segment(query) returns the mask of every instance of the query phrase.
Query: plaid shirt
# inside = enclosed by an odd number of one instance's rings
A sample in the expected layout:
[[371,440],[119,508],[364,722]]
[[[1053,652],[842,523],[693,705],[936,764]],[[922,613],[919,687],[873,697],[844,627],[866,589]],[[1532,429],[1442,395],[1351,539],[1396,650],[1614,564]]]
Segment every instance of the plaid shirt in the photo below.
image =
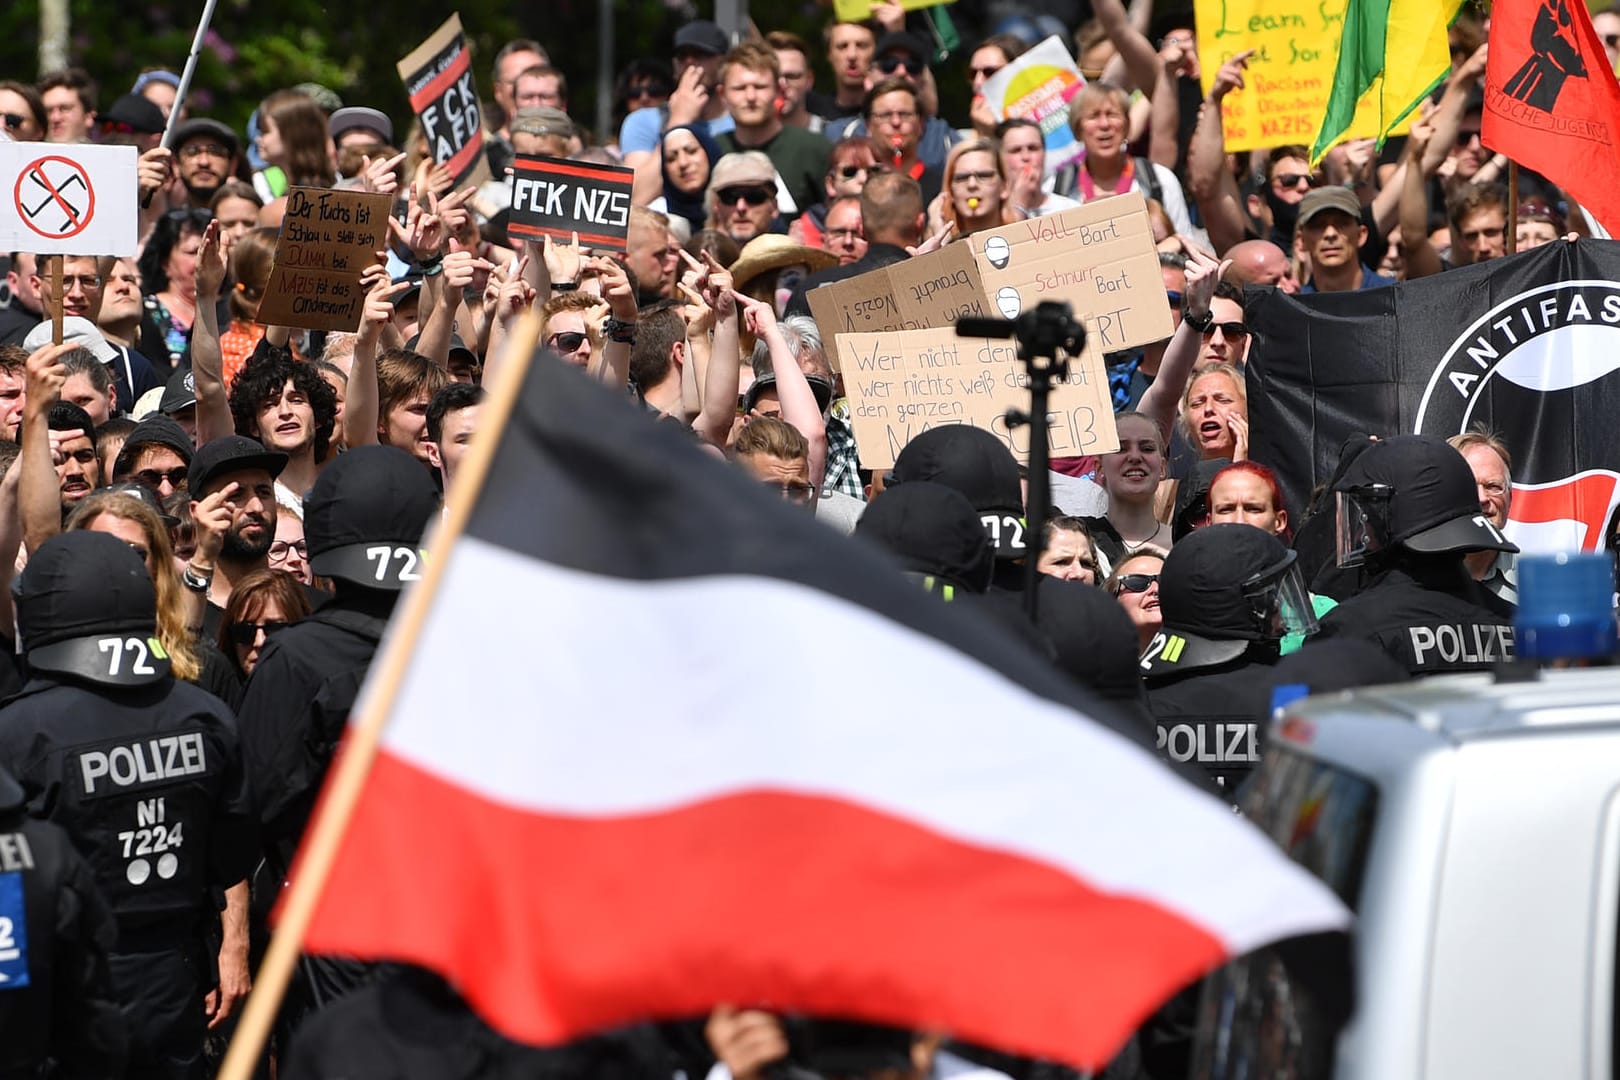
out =
[[838,491],[864,501],[865,493],[858,471],[859,465],[855,437],[849,418],[850,407],[846,397],[834,403],[826,418],[827,459],[822,492]]

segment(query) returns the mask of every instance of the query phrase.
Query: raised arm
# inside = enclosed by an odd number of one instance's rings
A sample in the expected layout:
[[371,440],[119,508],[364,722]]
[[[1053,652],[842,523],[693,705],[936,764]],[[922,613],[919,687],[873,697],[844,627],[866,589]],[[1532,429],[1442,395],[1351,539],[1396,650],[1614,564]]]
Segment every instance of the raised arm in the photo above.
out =
[[1115,47],[1133,85],[1144,93],[1152,95],[1162,68],[1158,52],[1142,31],[1135,25],[1121,0],[1093,0],[1093,11]]
[[701,387],[702,407],[694,426],[705,439],[724,449],[736,416],[741,360],[740,351],[739,312],[734,295],[733,277],[707,254],[708,264],[703,280],[705,304],[714,312],[714,331],[707,368]]
[[1223,252],[1244,239],[1247,232],[1247,220],[1241,192],[1228,167],[1222,125],[1221,104],[1227,92],[1245,86],[1245,69],[1255,50],[1247,50],[1228,61],[1219,69],[1209,94],[1201,106],[1197,123],[1188,152],[1188,173],[1191,192],[1198,206],[1215,252]]
[[811,488],[819,493],[825,474],[827,450],[825,421],[806,378],[778,323],[771,304],[753,299],[733,289],[733,296],[742,309],[746,327],[759,339],[766,342],[770,353],[782,419],[800,432],[809,444],[808,466]]
[[638,310],[636,299],[623,266],[610,257],[592,257],[588,261],[592,270],[601,278],[602,294],[609,308],[609,321],[604,323],[601,352],[602,364],[593,373],[614,388],[628,387],[630,346],[634,339]]
[[520,256],[515,267],[501,286],[496,302],[489,344],[485,355],[484,380],[486,385],[493,384],[506,361],[505,346],[514,326],[535,304],[537,295],[526,274],[530,254]]
[[1157,377],[1138,403],[1138,410],[1158,422],[1164,431],[1173,430],[1178,407],[1189,376],[1202,350],[1202,334],[1191,325],[1209,311],[1216,284],[1231,264],[1230,260],[1218,261],[1209,254],[1189,245],[1183,317],[1162,358]]
[[1427,151],[1435,132],[1432,122],[1426,118],[1414,123],[1408,135],[1405,158],[1407,167],[1402,183],[1399,205],[1399,216],[1406,280],[1413,280],[1440,272],[1443,268],[1441,258],[1429,239],[1429,217],[1428,174],[1423,166],[1427,159]]
[[349,448],[376,443],[380,404],[377,376],[376,358],[383,327],[392,320],[393,298],[408,288],[408,283],[391,284],[381,264],[369,268],[364,279],[372,284],[366,298],[347,385],[344,413],[344,443]]
[[[27,386],[20,438],[22,463],[19,490],[23,539],[31,552],[61,530],[61,484],[56,469],[52,434],[48,426],[49,411],[59,399],[67,374],[61,359],[75,347],[74,343],[45,346],[31,354],[26,364]],[[57,432],[58,439],[66,440],[84,432]]]
[[219,240],[219,224],[212,220],[206,228],[198,259],[196,275],[196,318],[191,340],[192,367],[196,396],[197,444],[201,445],[234,432],[234,421],[229,407],[228,392],[223,379],[223,363],[217,308],[226,273],[226,262]]

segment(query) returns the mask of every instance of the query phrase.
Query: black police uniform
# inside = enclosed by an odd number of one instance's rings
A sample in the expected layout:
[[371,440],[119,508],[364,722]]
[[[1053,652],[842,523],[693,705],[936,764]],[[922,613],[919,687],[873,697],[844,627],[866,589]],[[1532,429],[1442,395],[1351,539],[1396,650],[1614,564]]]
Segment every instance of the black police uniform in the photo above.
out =
[[[400,590],[422,573],[420,539],[439,508],[438,493],[427,471],[412,456],[391,447],[371,446],[349,451],[324,470],[305,501],[305,532],[313,573],[335,581],[334,597],[319,611],[271,638],[245,688],[241,710],[245,762],[257,809],[274,891],[289,869],[312,808]],[[368,977],[364,966],[331,958],[305,957],[283,1013],[283,1034],[312,1010],[359,986]]]
[[1409,435],[1378,442],[1354,458],[1335,488],[1346,505],[1338,516],[1341,521],[1359,523],[1359,533],[1339,540],[1347,563],[1362,562],[1367,583],[1322,618],[1321,639],[1344,637],[1375,643],[1414,676],[1489,670],[1499,661],[1513,658],[1511,614],[1470,577],[1463,559],[1468,552],[1482,550],[1517,551],[1481,513],[1471,469],[1460,453],[1435,437]]
[[257,853],[233,716],[215,696],[173,677],[155,634],[155,592],[143,563],[127,545],[106,534],[76,530],[53,538],[35,552],[17,585],[17,618],[32,678],[0,710],[0,762],[22,785],[30,813],[62,825],[88,864],[117,921],[117,940],[110,958],[113,985],[130,1027],[130,1077],[200,1077],[205,1075],[203,998],[216,982],[205,936],[218,914],[218,894],[247,877]]
[[1173,547],[1160,574],[1160,602],[1165,624],[1142,655],[1141,664],[1159,752],[1170,760],[1198,765],[1232,799],[1240,782],[1259,764],[1269,700],[1267,672],[1277,661],[1281,626],[1276,619],[1279,580],[1294,569],[1294,556],[1277,538],[1249,525],[1227,524],[1199,528]]
[[123,1074],[128,1041],[125,1022],[113,992],[106,958],[116,939],[116,927],[87,864],[62,828],[27,817],[24,792],[11,776],[0,770],[0,1077],[99,1078]]

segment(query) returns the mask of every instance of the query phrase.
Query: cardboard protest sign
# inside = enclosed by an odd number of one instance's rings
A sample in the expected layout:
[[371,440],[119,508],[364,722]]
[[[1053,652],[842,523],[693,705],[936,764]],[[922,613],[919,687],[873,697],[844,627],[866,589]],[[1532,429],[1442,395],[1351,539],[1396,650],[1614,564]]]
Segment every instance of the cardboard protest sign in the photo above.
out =
[[481,111],[470,63],[470,52],[457,14],[452,16],[396,65],[436,163],[445,164],[454,176],[456,188],[490,179],[484,148]]
[[[952,326],[959,317],[988,315],[979,273],[971,251],[963,244],[949,244],[940,251],[909,259],[842,281],[807,291],[806,298],[826,343],[842,333],[878,332]],[[838,358],[830,348],[828,357],[836,367]]]
[[514,160],[508,230],[511,237],[534,239],[545,236],[566,240],[576,231],[583,246],[622,252],[626,250],[634,171],[628,168],[584,163],[541,156],[519,157]]
[[317,188],[294,188],[289,192],[272,269],[258,313],[260,323],[332,331],[354,331],[359,327],[365,294],[359,279],[364,269],[376,261],[376,252],[386,246],[391,199],[389,195]]
[[0,141],[0,250],[52,254],[136,256],[137,252],[138,199],[137,150],[133,147]]
[[981,92],[997,118],[1022,117],[1037,121],[1040,125],[1046,148],[1045,168],[1049,174],[1083,157],[1083,149],[1070,127],[1069,101],[1085,84],[1085,80],[1061,39],[1054,35],[1039,43],[1004,67],[984,83]]
[[[1227,150],[1238,151],[1289,144],[1314,144],[1332,89],[1348,0],[1194,0],[1203,91],[1207,96],[1220,66],[1248,48],[1256,50],[1246,69],[1246,88],[1232,90],[1223,100],[1223,131]],[[1376,93],[1363,99],[1345,138],[1376,137],[1380,118]],[[1410,118],[1394,130],[1401,134],[1410,127]]]
[[[1022,462],[1028,460],[1030,427],[1009,428],[1004,415],[1010,407],[1028,408],[1027,376],[1013,340],[959,338],[953,329],[927,329],[873,334],[841,334],[836,342],[862,466],[879,471],[892,466],[898,453],[914,436],[944,424],[966,424],[990,431]],[[1084,356],[1070,358],[1069,381],[1053,389],[1048,417],[1050,448],[1053,457],[1075,457],[1117,450],[1111,397],[1099,352],[1089,339]]]
[[1105,353],[1159,341],[1171,335],[1173,327],[1144,196],[1134,191],[1096,200],[1069,210],[969,235],[964,241],[974,252],[985,295],[992,312],[1009,319],[1045,300],[1067,301],[1086,326],[1089,338]]
[[[834,6],[837,22],[860,22],[872,18],[873,0],[834,0]],[[953,2],[955,0],[900,0],[901,7],[907,10],[916,10]]]

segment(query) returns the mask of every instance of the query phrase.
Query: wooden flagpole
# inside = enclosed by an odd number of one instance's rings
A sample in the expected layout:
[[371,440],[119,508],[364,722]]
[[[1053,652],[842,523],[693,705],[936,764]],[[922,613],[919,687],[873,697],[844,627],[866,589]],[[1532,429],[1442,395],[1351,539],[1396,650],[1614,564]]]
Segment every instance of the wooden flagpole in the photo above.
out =
[[270,1031],[302,949],[305,936],[360,797],[406,669],[438,591],[456,541],[460,538],[483,486],[505,428],[519,396],[540,337],[543,315],[532,308],[505,344],[508,354],[484,407],[489,426],[481,429],[450,497],[444,520],[433,538],[424,578],[410,593],[389,632],[387,646],[374,665],[368,684],[321,798],[319,815],[309,824],[296,864],[297,873],[287,892],[278,925],[219,1073],[218,1080],[248,1080]]
[[1504,240],[1504,251],[1506,255],[1516,254],[1516,230],[1519,202],[1519,186],[1518,167],[1516,161],[1508,159],[1508,212],[1506,216],[1506,230]]

